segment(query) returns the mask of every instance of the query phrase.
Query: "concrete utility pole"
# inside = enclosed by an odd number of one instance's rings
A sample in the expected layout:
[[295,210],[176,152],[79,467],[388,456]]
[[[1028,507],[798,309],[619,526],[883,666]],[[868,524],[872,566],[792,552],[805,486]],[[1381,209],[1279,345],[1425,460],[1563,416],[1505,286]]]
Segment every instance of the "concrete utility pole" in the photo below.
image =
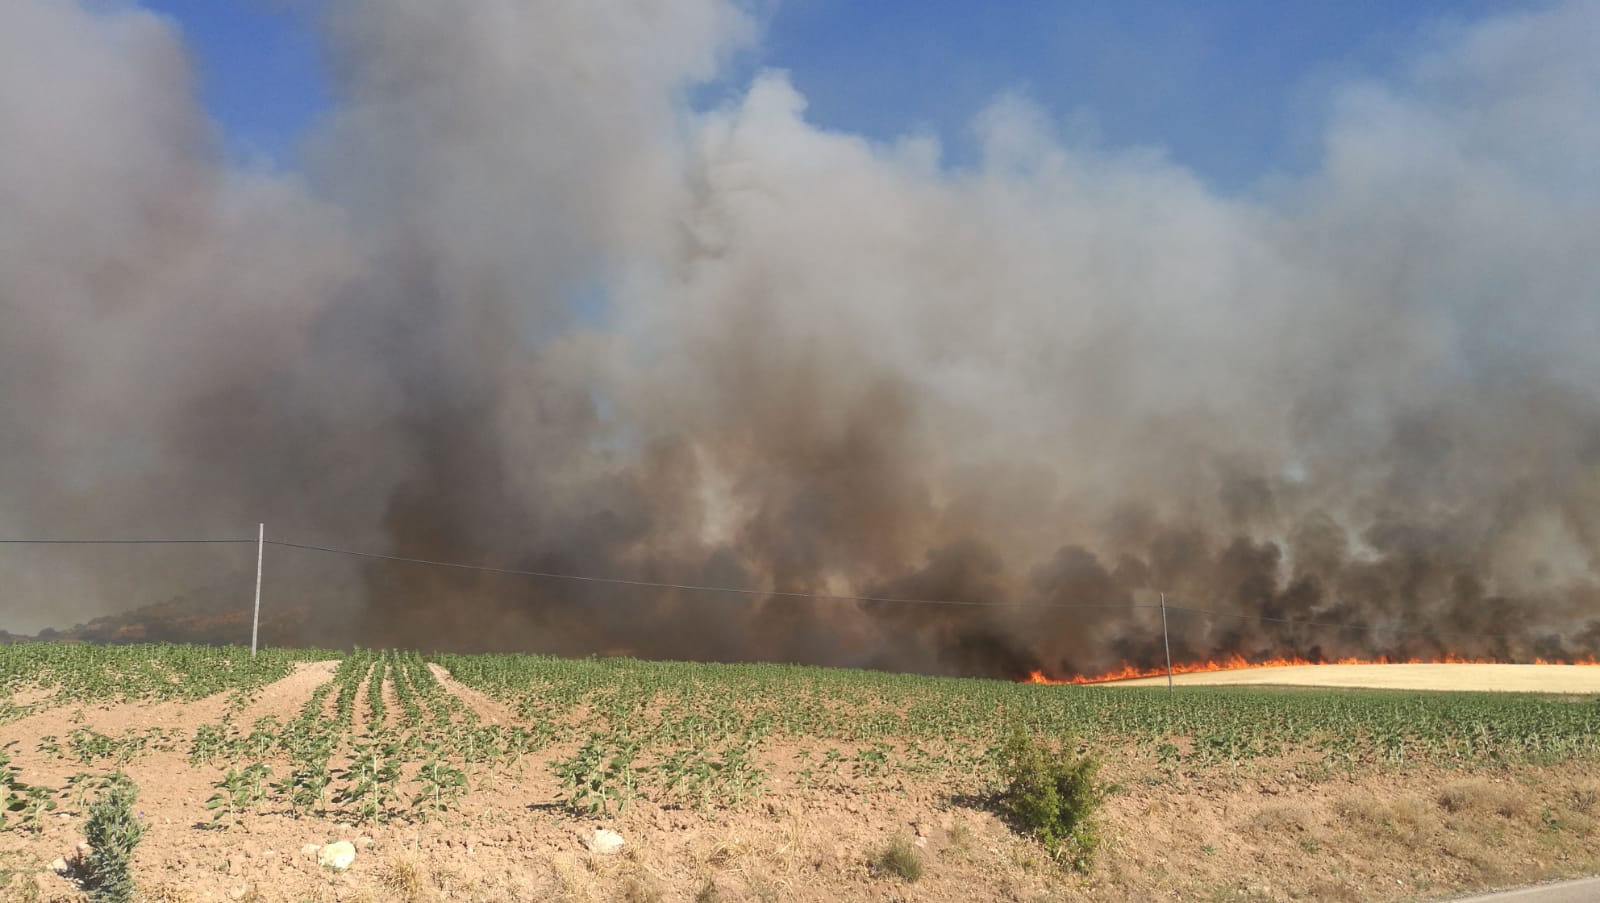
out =
[[1165,650],[1169,693],[1173,692],[1173,679],[1170,649],[1170,642],[1168,637],[1167,616],[1164,592],[1160,594],[1164,646]]
[[262,578],[262,571],[264,547],[264,523],[258,525],[258,554],[255,590],[254,612],[252,624],[251,647],[251,656],[255,657],[257,650]]

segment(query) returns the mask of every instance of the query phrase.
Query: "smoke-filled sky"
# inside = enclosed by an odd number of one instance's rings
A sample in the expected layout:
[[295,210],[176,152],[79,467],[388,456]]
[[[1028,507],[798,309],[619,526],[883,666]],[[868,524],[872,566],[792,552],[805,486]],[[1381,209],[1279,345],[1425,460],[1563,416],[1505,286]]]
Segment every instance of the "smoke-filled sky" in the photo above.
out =
[[[1132,11],[1069,45],[1105,51],[1060,69],[1000,61],[994,37],[957,19],[904,30],[940,52],[877,53],[852,79],[848,49],[797,50],[795,33],[837,33],[828,3],[773,7],[716,1],[344,0],[277,19],[298,99],[223,89],[217,29],[116,3],[10,0],[0,12],[0,536],[248,536],[258,520],[280,539],[519,568],[750,589],[738,596],[473,575],[271,549],[266,605],[310,605],[306,626],[277,640],[796,661],[971,674],[1093,671],[1159,654],[1155,593],[1225,616],[1178,618],[1173,654],[1578,656],[1600,646],[1600,52],[1600,5],[1550,3],[1333,30],[1321,55],[1217,50],[1316,40],[1237,15]],[[245,596],[254,550],[222,549],[0,550],[0,627],[27,631],[172,598]],[[981,601],[981,606],[922,606],[767,597],[769,591]],[[1371,632],[1285,626],[1255,616],[1375,625]],[[1209,96],[1216,136],[1182,98]],[[1069,71],[1095,88],[1056,84]]]

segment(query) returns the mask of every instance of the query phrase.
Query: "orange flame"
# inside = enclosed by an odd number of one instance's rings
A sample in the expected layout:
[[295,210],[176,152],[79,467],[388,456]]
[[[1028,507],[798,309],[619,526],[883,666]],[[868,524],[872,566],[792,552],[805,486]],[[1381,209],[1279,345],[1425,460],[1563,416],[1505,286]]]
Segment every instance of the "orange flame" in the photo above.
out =
[[[1297,657],[1289,658],[1276,658],[1253,662],[1235,654],[1223,659],[1198,662],[1174,663],[1171,670],[1174,675],[1181,674],[1263,668],[1318,665],[1391,664],[1496,664],[1504,662],[1488,658],[1472,658],[1453,655],[1430,659],[1411,658],[1404,659],[1382,656],[1370,659],[1360,658],[1342,658],[1334,660],[1310,660]],[[1049,685],[1082,685],[1106,683],[1140,678],[1161,677],[1168,673],[1165,667],[1143,668],[1125,663],[1121,667],[1098,675],[1080,675],[1064,678],[1053,678],[1035,669],[1024,682]],[[1532,664],[1550,664],[1600,666],[1600,659],[1591,656],[1585,659],[1563,660],[1534,659]]]

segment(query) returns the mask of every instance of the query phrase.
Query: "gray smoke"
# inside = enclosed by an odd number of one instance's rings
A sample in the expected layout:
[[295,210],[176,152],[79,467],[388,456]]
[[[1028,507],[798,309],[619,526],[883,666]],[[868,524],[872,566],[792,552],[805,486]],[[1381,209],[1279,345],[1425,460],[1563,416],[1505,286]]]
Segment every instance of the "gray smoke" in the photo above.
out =
[[[279,538],[520,568],[787,592],[978,600],[994,607],[918,606],[670,591],[461,573],[271,549],[267,603],[305,615],[274,640],[805,661],[954,673],[1096,670],[1157,655],[1154,595],[1231,614],[1372,624],[1370,633],[1179,614],[1174,654],[1590,656],[1600,642],[1600,187],[1600,10],[1579,1],[1429,33],[1398,77],[1342,85],[1330,93],[1317,169],[1225,195],[1157,153],[1070,142],[1028,101],[1000,96],[973,124],[982,152],[973,165],[948,165],[927,137],[884,143],[816,128],[782,73],[762,73],[726,107],[696,112],[688,95],[759,39],[754,18],[722,0],[551,3],[354,0],[334,4],[324,24],[336,98],[296,173],[230,163],[195,97],[195,77],[176,27],[142,11],[52,0],[13,0],[0,8],[0,528],[5,536],[249,535],[259,519]],[[34,630],[178,596],[245,602],[253,553],[242,549],[0,550],[4,628]]]

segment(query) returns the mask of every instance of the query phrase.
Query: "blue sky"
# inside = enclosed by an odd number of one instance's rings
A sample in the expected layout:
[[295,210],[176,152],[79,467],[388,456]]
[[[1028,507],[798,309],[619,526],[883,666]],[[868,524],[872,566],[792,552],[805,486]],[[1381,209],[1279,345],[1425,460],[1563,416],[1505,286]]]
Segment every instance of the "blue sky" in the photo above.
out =
[[230,150],[241,157],[266,156],[290,166],[299,135],[328,103],[317,38],[314,5],[294,0],[136,0],[135,5],[165,14],[179,22],[200,72],[202,100],[220,125]]
[[[810,103],[808,117],[819,125],[885,139],[916,130],[938,134],[956,165],[971,158],[971,117],[1002,91],[1020,93],[1051,111],[1069,134],[1108,147],[1158,147],[1220,189],[1239,189],[1272,172],[1299,170],[1315,160],[1316,135],[1328,86],[1353,77],[1389,75],[1434,27],[1528,4],[1474,0],[1223,0],[1201,3],[1173,0],[1080,0],[982,3],[965,0],[781,0],[770,13],[760,47],[736,61],[722,81],[697,92],[702,104],[738,93],[759,68],[784,68]],[[265,156],[291,167],[298,137],[328,101],[315,32],[315,0],[144,0],[143,5],[179,20],[200,65],[204,101],[218,121],[230,150],[240,157]]]

